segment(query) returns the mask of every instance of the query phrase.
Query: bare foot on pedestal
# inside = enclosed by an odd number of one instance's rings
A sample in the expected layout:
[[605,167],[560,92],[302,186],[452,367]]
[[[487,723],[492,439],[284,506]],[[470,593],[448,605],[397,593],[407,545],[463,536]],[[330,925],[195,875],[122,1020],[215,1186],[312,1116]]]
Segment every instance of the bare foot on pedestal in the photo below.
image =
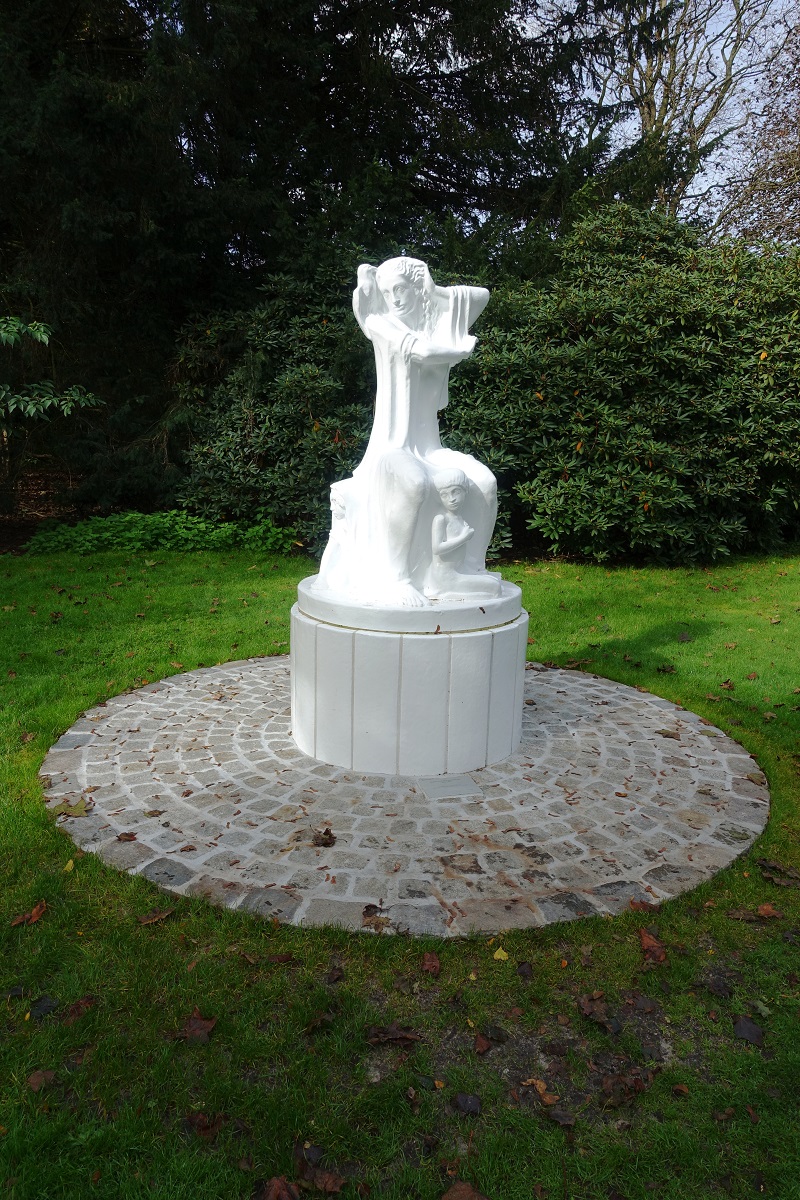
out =
[[394,606],[413,607],[419,607],[428,606],[429,602],[420,591],[409,582],[398,582],[386,595],[384,603]]

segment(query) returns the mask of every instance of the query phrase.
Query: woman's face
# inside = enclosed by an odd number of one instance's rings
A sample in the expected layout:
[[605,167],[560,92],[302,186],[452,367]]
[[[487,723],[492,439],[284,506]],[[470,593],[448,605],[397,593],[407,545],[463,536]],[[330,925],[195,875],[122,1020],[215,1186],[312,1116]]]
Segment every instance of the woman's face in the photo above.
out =
[[390,313],[399,319],[411,328],[418,328],[418,319],[421,313],[421,293],[412,281],[403,275],[397,274],[390,279],[380,288]]

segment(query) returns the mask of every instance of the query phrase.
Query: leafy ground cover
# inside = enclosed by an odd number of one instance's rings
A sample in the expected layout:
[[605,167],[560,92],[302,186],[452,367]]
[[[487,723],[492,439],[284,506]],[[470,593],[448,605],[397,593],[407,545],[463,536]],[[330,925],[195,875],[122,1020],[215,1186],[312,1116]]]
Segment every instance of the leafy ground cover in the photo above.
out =
[[733,562],[707,570],[612,569],[555,562],[506,564],[505,575],[521,582],[532,619],[530,657],[611,677],[679,701],[740,739],[769,778],[774,807],[768,829],[751,852],[701,888],[659,909],[486,938],[449,942],[287,928],[190,900],[175,900],[76,851],[44,811],[36,772],[48,747],[85,708],[112,694],[185,668],[288,649],[288,609],[308,561],[234,553],[5,557],[0,562],[0,783],[0,998],[0,1183],[13,1200],[101,1197],[288,1199],[300,1192],[408,1200],[532,1200],[670,1200],[711,1197],[800,1196],[797,1080],[800,1076],[800,555]]

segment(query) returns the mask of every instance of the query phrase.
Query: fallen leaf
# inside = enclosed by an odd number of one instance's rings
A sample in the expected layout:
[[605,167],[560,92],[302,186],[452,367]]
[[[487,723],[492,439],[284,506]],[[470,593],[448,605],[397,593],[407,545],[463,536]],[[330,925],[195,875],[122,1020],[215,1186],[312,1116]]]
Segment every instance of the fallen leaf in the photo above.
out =
[[663,944],[659,939],[652,935],[645,928],[640,928],[638,932],[642,948],[644,952],[646,961],[656,964],[664,963],[667,957],[665,948]]
[[764,918],[771,918],[780,919],[783,917],[783,913],[774,908],[774,906],[770,903],[765,903],[758,906],[757,911],[758,916]]
[[117,835],[117,840],[124,842],[131,842],[136,840],[137,836],[134,832],[127,831],[121,833]]
[[609,1014],[603,991],[594,991],[596,992],[579,997],[577,1002],[579,1009],[584,1016],[598,1024],[612,1034],[617,1034],[621,1032],[622,1028],[620,1021],[615,1017]]
[[329,1170],[322,1168],[319,1164],[324,1156],[324,1149],[308,1141],[297,1140],[295,1144],[293,1153],[295,1165],[303,1185],[317,1190],[326,1194],[335,1194],[340,1192],[346,1181],[343,1177]]
[[137,922],[143,925],[149,925],[157,923],[166,919],[175,911],[175,907],[172,906],[164,909],[152,908],[146,915],[137,917]]
[[762,1028],[747,1016],[734,1017],[734,1032],[735,1036],[752,1044],[760,1047],[763,1045],[764,1035]]
[[660,729],[655,732],[663,737],[675,740],[680,740],[680,735],[677,731],[666,729]]
[[689,1095],[689,1087],[685,1084],[680,1083],[673,1085],[672,1091],[674,1095],[684,1097]]
[[46,901],[40,900],[33,908],[30,912],[22,914],[12,919],[11,924],[12,927],[23,924],[28,925],[38,922],[47,909]]
[[630,907],[633,911],[660,912],[660,904],[656,904],[646,901],[636,899],[632,897],[629,902]]
[[191,852],[196,850],[196,846],[193,844],[186,844],[180,848],[179,853],[187,852]]
[[533,976],[533,970],[530,962],[520,962],[516,968],[516,972],[518,976],[527,981],[531,980]]
[[477,1054],[482,1055],[488,1052],[492,1046],[492,1042],[481,1033],[476,1033],[474,1041],[474,1049]]
[[86,995],[73,1003],[69,1008],[63,1020],[64,1025],[69,1026],[73,1024],[87,1011],[97,1003],[97,998],[92,995]]
[[145,811],[144,815],[149,818],[154,818],[164,814],[165,810],[150,809]]
[[401,1026],[395,1021],[386,1027],[370,1026],[367,1030],[366,1039],[369,1044],[374,1045],[391,1043],[406,1044],[423,1041],[422,1036],[414,1031],[408,1026]]
[[217,1017],[207,1018],[202,1017],[199,1008],[195,1007],[191,1016],[187,1018],[181,1030],[175,1035],[177,1039],[182,1039],[190,1043],[196,1043],[203,1044],[208,1042],[212,1031],[217,1022]]
[[314,830],[312,839],[313,845],[323,847],[330,847],[336,844],[336,837],[328,826],[327,827],[322,830]]
[[507,952],[501,947],[497,947],[499,948],[493,953],[493,958],[498,961],[506,961],[509,957]]
[[440,971],[440,961],[437,955],[433,952],[424,952],[421,970],[429,974],[434,978],[438,978]]
[[288,1181],[285,1176],[273,1178],[257,1185],[252,1194],[252,1200],[300,1200],[300,1194],[296,1186]]
[[34,1072],[28,1077],[27,1082],[32,1091],[37,1092],[45,1085],[50,1083],[53,1079],[55,1074],[53,1070],[40,1070]]
[[294,955],[289,952],[270,954],[265,956],[267,962],[281,965],[282,964],[287,964],[295,961]]
[[63,868],[63,872],[67,873],[71,872],[74,868],[74,859],[69,859]]
[[225,1114],[216,1114],[212,1119],[202,1112],[198,1112],[187,1115],[185,1119],[187,1124],[201,1137],[210,1141],[219,1133],[226,1119]]
[[441,1198],[441,1200],[489,1200],[486,1196],[472,1187],[472,1185],[463,1181],[456,1181]]
[[74,818],[86,817],[88,814],[87,806],[88,802],[85,797],[81,797],[71,806],[68,801],[63,801],[53,807],[49,810],[52,816],[56,817],[62,815]]
[[746,1105],[746,1110],[750,1118],[751,1123],[754,1125],[759,1124],[760,1118],[756,1111],[749,1105]]
[[723,1111],[714,1112],[713,1117],[714,1121],[722,1122],[726,1121],[733,1117],[735,1113],[735,1109],[732,1106]]

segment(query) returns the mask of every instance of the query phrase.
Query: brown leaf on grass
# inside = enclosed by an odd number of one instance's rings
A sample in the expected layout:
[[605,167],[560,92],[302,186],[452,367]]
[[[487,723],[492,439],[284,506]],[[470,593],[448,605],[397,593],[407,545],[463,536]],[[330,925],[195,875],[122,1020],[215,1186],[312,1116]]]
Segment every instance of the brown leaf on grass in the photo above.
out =
[[294,955],[289,952],[281,953],[269,954],[265,956],[267,962],[275,964],[287,964],[295,961]]
[[97,998],[91,995],[86,995],[73,1003],[69,1008],[63,1020],[64,1025],[69,1026],[73,1024],[97,1003]]
[[185,1040],[189,1043],[196,1043],[203,1044],[208,1042],[212,1031],[217,1022],[217,1017],[207,1018],[202,1017],[199,1008],[195,1007],[191,1016],[186,1019],[183,1026],[175,1036],[179,1039]]
[[622,1028],[618,1019],[609,1014],[603,991],[598,990],[592,993],[584,995],[578,998],[577,1002],[579,1009],[584,1016],[598,1024],[608,1032],[614,1034],[620,1033]]
[[37,1092],[45,1085],[50,1083],[53,1080],[55,1072],[52,1070],[42,1070],[40,1069],[32,1073],[27,1079],[27,1083],[32,1091]]
[[542,1103],[546,1106],[551,1106],[557,1103],[560,1097],[550,1092],[545,1081],[534,1077],[521,1081],[520,1087],[531,1087],[535,1089]]
[[739,921],[753,923],[759,921],[758,914],[754,911],[743,908],[732,909],[727,911],[726,916],[731,919]]
[[31,911],[20,915],[12,919],[11,924],[12,927],[20,925],[30,925],[39,921],[47,909],[46,901],[42,900],[35,905]]
[[134,832],[128,831],[121,833],[117,835],[117,840],[124,842],[131,842],[136,840],[137,836]]
[[727,679],[720,684],[720,688],[723,690],[727,690],[731,691],[735,690],[735,685],[733,681],[729,679]]
[[735,1114],[735,1110],[732,1106],[727,1109],[713,1113],[713,1119],[718,1122],[724,1122],[732,1118]]
[[318,1165],[324,1156],[324,1151],[322,1147],[316,1146],[311,1143],[298,1140],[294,1147],[294,1162],[300,1178],[301,1186],[327,1194],[338,1194],[347,1181],[343,1177],[332,1171],[325,1169]]
[[421,968],[422,971],[428,973],[434,978],[438,978],[440,971],[440,961],[437,955],[433,952],[425,952],[423,956],[423,960]]
[[672,1091],[675,1096],[684,1097],[689,1096],[689,1089],[687,1085],[682,1083],[673,1085]]
[[489,1200],[484,1194],[478,1191],[469,1183],[462,1181],[456,1181],[441,1198],[441,1200]]
[[285,1176],[280,1176],[257,1184],[252,1194],[252,1200],[300,1200],[300,1194],[298,1188],[287,1180]]
[[607,1098],[604,1103],[606,1107],[618,1107],[623,1104],[632,1101],[652,1084],[654,1077],[653,1071],[643,1068],[634,1066],[629,1068],[627,1072],[614,1075],[608,1075],[603,1078],[601,1087],[604,1094]]
[[516,974],[521,978],[527,981],[531,980],[533,976],[533,969],[530,962],[524,961],[519,963],[516,969]]
[[188,1114],[185,1119],[187,1124],[201,1137],[207,1140],[213,1140],[220,1131],[227,1118],[224,1114],[218,1113],[212,1119],[202,1112]]
[[755,680],[759,678],[758,673],[756,672],[751,672],[745,677],[749,680]]
[[647,901],[635,899],[632,896],[629,902],[630,909],[634,911],[655,912],[660,912],[660,904],[655,904]]
[[481,1033],[476,1033],[474,1041],[474,1050],[479,1055],[483,1055],[489,1051],[492,1047],[492,1042]]
[[761,869],[763,877],[769,881],[783,887],[800,887],[800,871],[793,867],[784,865],[768,859],[758,859],[757,864]]
[[408,1026],[401,1026],[395,1021],[386,1027],[370,1026],[367,1030],[366,1039],[369,1044],[374,1045],[394,1043],[406,1045],[423,1040],[422,1036],[414,1031]]
[[667,957],[665,948],[663,944],[658,938],[651,934],[645,928],[640,928],[638,932],[642,949],[644,952],[646,962],[657,964],[666,963]]
[[176,911],[174,905],[164,909],[154,908],[150,910],[146,915],[137,917],[137,922],[143,925],[151,925],[163,921]]
[[754,1125],[759,1124],[760,1118],[756,1111],[749,1105],[746,1105],[746,1110],[749,1116],[751,1123]]
[[328,826],[327,827],[321,830],[313,830],[312,844],[319,847],[330,847],[336,844],[336,837]]
[[759,917],[768,919],[771,918],[780,919],[783,917],[783,913],[774,908],[774,906],[770,903],[766,903],[759,905],[756,911]]
[[20,741],[21,739],[22,744],[27,744],[34,740],[35,736],[34,732],[26,732],[21,735]]

